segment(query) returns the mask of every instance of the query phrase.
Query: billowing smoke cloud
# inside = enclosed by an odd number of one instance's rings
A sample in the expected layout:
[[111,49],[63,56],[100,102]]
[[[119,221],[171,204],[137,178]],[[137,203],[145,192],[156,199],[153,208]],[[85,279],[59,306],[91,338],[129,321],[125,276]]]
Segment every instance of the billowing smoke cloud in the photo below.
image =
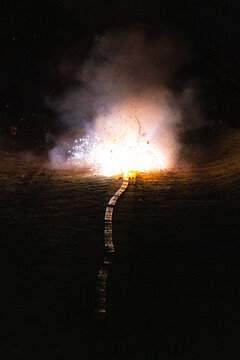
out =
[[[147,165],[154,158],[150,168],[169,168],[176,165],[181,147],[179,136],[183,127],[189,129],[199,126],[201,122],[201,117],[195,100],[195,96],[192,86],[186,88],[180,93],[172,90],[177,70],[189,60],[189,52],[179,39],[174,40],[166,36],[159,38],[150,37],[142,30],[134,30],[111,31],[102,36],[97,38],[87,60],[78,68],[71,70],[74,75],[75,86],[53,104],[61,120],[71,131],[72,137],[88,137],[84,147],[80,144],[75,147],[76,152],[80,151],[79,161],[71,162],[67,161],[71,141],[69,137],[61,138],[49,155],[53,167],[66,167],[80,164],[93,166],[90,162],[99,162],[100,153],[108,163],[124,161],[119,156],[114,158],[114,155],[122,151],[125,157],[130,157],[132,162],[136,162],[139,169],[144,170],[140,163],[144,158],[142,151],[148,154],[145,160]],[[93,146],[91,139],[94,135],[103,140],[108,149],[94,145],[98,156],[94,159],[93,152],[85,150],[86,146]],[[69,70],[69,64],[62,67],[62,71]],[[126,155],[122,149],[121,146],[127,148]],[[152,146],[151,151],[146,146],[146,144]],[[131,157],[130,152],[138,152]]]

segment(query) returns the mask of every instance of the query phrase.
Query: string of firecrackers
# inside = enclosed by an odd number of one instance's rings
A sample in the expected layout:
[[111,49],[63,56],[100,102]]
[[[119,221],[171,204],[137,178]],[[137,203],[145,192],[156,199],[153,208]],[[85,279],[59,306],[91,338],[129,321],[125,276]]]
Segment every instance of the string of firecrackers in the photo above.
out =
[[104,219],[104,239],[105,255],[103,263],[98,273],[96,288],[97,296],[97,306],[95,312],[96,318],[100,320],[104,319],[106,315],[107,305],[107,290],[106,292],[107,283],[110,267],[113,262],[115,251],[113,240],[112,231],[112,225],[113,211],[117,201],[121,195],[125,192],[128,186],[129,180],[129,174],[123,174],[123,180],[121,186],[115,194],[110,199],[106,208]]

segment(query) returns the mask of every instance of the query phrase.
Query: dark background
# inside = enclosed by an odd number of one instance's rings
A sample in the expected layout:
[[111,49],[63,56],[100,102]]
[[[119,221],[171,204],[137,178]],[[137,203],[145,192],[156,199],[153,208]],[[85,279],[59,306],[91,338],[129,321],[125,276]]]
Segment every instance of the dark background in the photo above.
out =
[[240,61],[239,41],[240,29],[239,25],[240,5],[238,0],[204,1],[177,0],[145,1],[74,1],[60,0],[38,1],[17,0],[1,2],[0,28],[1,46],[0,69],[1,84],[0,95],[0,126],[5,135],[9,135],[11,126],[18,126],[14,141],[23,147],[38,151],[47,147],[45,136],[47,132],[57,134],[64,131],[53,111],[46,107],[46,96],[57,96],[69,86],[72,80],[60,74],[59,65],[64,58],[79,63],[86,57],[96,35],[101,34],[106,30],[137,25],[144,26],[149,34],[165,33],[181,35],[183,39],[189,43],[194,55],[192,62],[183,72],[182,79],[192,78],[201,83],[206,115],[214,120],[216,127],[238,127],[239,97],[240,81],[239,77]]
[[[46,144],[46,133],[59,134],[65,130],[55,115],[44,103],[47,95],[57,96],[70,86],[72,80],[59,74],[59,65],[64,58],[79,63],[86,57],[96,35],[112,28],[137,24],[144,25],[150,34],[167,33],[180,33],[183,39],[190,43],[194,54],[192,62],[179,73],[179,81],[194,78],[201,84],[201,94],[207,118],[212,119],[212,129],[202,129],[197,140],[206,144],[206,133],[214,133],[217,142],[217,130],[228,136],[220,150],[213,143],[209,149],[214,160],[187,173],[161,174],[145,180],[139,176],[130,182],[129,187],[117,203],[113,223],[116,257],[110,272],[108,284],[108,310],[106,321],[100,323],[94,319],[96,296],[96,278],[104,256],[103,235],[103,221],[106,204],[119,187],[122,179],[87,176],[79,173],[46,170],[35,158],[28,162],[17,153],[3,151],[1,142],[0,155],[1,299],[2,330],[0,356],[4,360],[92,359],[113,360],[196,360],[239,360],[239,192],[239,133],[239,74],[239,1],[154,1],[80,2],[71,0],[37,1],[1,1],[0,116],[1,140],[8,137],[16,149],[30,149],[40,153],[54,144]],[[11,134],[11,127],[17,127],[16,134]]]

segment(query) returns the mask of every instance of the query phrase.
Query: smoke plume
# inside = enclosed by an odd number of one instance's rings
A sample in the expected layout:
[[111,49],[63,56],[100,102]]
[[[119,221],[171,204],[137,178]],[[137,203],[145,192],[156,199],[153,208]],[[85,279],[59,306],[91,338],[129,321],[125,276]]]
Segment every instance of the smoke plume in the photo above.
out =
[[[160,153],[165,160],[161,163],[155,159],[156,167],[173,168],[179,161],[179,154],[182,147],[180,140],[180,135],[185,128],[190,129],[201,125],[201,115],[196,100],[196,96],[192,86],[185,87],[182,91],[174,91],[174,83],[178,69],[189,61],[189,51],[182,41],[165,36],[159,37],[148,36],[145,31],[133,29],[131,30],[121,30],[109,32],[96,38],[92,49],[87,59],[77,68],[72,68],[68,65],[61,66],[61,71],[70,71],[73,76],[75,86],[52,104],[57,112],[62,123],[69,129],[68,136],[62,136],[50,153],[50,159],[52,167],[64,167],[73,166],[77,163],[67,161],[70,146],[76,138],[88,136],[88,140],[96,135],[106,143],[110,143],[111,153],[121,150],[116,144],[120,141],[123,145],[126,138],[133,138],[133,147],[140,142],[153,145],[152,156],[157,158]],[[90,156],[91,151],[85,151],[85,156],[80,157],[81,165],[92,166],[88,163],[95,160]],[[129,153],[131,146],[127,144]],[[90,139],[88,145],[92,147]],[[81,151],[85,150],[80,146]],[[145,158],[148,163],[149,158]]]

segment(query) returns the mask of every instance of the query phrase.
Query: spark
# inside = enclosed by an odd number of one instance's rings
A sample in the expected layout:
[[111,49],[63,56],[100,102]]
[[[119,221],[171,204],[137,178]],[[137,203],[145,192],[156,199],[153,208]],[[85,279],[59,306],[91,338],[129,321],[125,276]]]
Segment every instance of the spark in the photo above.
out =
[[75,166],[80,167],[89,166],[90,170],[102,175],[109,176],[125,173],[131,173],[166,169],[169,165],[169,161],[167,157],[155,143],[148,140],[144,137],[138,136],[132,136],[132,134],[118,137],[120,138],[106,139],[102,138],[96,134],[92,134],[82,138],[76,139],[73,147],[68,150],[69,155],[68,162]]
[[[67,144],[67,164],[67,168],[77,168],[88,169],[93,173],[107,176],[111,176],[129,173],[150,172],[169,169],[173,167],[176,160],[176,154],[179,148],[178,144],[176,140],[174,127],[177,121],[174,111],[161,99],[155,99],[149,94],[143,94],[142,96],[134,97],[129,97],[128,101],[122,101],[98,112],[91,125],[86,131],[86,135],[78,138],[73,139],[71,143]],[[59,161],[63,163],[66,159],[64,153],[66,149],[64,141],[60,146],[56,148],[52,154],[53,160],[60,153]]]

